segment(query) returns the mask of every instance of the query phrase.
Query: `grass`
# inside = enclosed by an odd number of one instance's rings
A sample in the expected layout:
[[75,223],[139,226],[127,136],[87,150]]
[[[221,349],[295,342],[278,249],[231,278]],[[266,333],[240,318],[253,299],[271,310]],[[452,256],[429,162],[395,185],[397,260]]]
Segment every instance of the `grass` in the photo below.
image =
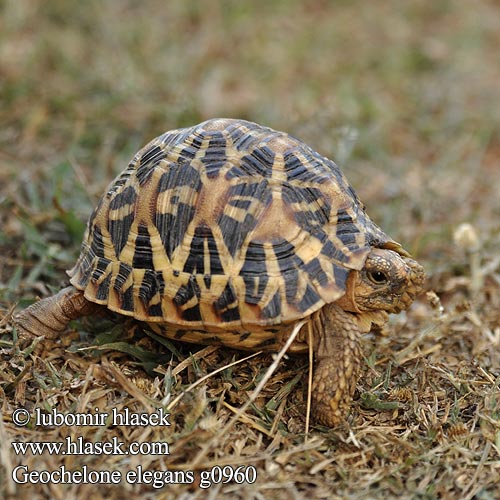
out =
[[[500,11],[492,1],[382,2],[235,2],[157,1],[132,2],[7,0],[0,3],[0,313],[0,498],[15,498],[202,498],[345,498],[492,499],[500,497],[500,206],[498,202],[500,139],[498,47],[500,43]],[[219,434],[257,386],[273,359],[263,354],[223,368],[246,355],[229,349],[201,348],[169,342],[132,323],[106,318],[79,321],[58,341],[43,341],[41,351],[19,350],[9,320],[14,306],[22,307],[61,288],[78,253],[84,224],[101,193],[139,147],[164,131],[215,116],[240,117],[288,131],[339,162],[374,219],[423,263],[428,275],[427,290],[407,313],[392,318],[384,335],[366,336],[366,365],[347,424],[336,429],[316,427],[305,437],[308,359],[291,356],[282,361],[257,398],[225,435]],[[147,484],[94,485],[80,484],[15,485],[8,477],[18,463],[37,470],[70,469],[137,470],[195,471],[195,484],[170,484],[160,489]],[[170,427],[14,427],[11,412],[20,407],[75,412],[129,408],[137,412],[151,412],[174,402]],[[63,441],[68,435],[90,441],[169,442],[170,455],[107,456],[15,455],[10,441]],[[223,465],[256,467],[255,484],[216,484],[206,490],[199,487],[202,471]]]

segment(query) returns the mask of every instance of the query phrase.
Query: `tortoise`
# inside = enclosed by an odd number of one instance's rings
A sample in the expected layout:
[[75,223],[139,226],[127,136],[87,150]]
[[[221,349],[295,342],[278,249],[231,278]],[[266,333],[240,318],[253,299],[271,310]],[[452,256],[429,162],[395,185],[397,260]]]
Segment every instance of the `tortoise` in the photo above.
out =
[[386,323],[389,314],[407,309],[423,287],[424,269],[395,241],[385,234],[367,215],[364,206],[337,165],[292,136],[248,121],[233,119],[211,119],[195,126],[169,131],[151,141],[136,154],[125,170],[111,183],[89,219],[78,260],[69,273],[70,285],[51,297],[40,300],[15,316],[15,323],[23,336],[43,335],[53,338],[64,331],[71,319],[94,313],[99,306],[146,323],[156,332],[169,338],[200,344],[219,344],[243,350],[279,350],[299,320],[308,319],[292,345],[292,352],[305,352],[310,337],[315,358],[312,391],[313,415],[318,423],[332,427],[342,422],[350,406],[363,363],[360,335]]

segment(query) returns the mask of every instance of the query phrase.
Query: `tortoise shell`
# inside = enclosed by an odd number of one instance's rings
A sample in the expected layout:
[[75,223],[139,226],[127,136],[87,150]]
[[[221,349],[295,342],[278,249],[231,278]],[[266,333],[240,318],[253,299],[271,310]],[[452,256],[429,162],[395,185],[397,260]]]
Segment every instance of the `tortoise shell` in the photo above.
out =
[[349,270],[361,270],[371,247],[389,248],[407,256],[403,249],[370,220],[363,205],[336,164],[314,151],[303,142],[287,134],[243,120],[211,119],[193,127],[170,131],[153,140],[137,153],[127,168],[113,181],[89,220],[79,259],[69,274],[74,287],[83,291],[89,301],[107,306],[110,310],[158,325],[180,338],[188,331],[190,341],[202,341],[205,332],[232,332],[224,337],[223,343],[240,347],[256,345],[251,332],[267,331],[269,336],[278,331],[277,325],[288,325],[339,299],[344,294]]

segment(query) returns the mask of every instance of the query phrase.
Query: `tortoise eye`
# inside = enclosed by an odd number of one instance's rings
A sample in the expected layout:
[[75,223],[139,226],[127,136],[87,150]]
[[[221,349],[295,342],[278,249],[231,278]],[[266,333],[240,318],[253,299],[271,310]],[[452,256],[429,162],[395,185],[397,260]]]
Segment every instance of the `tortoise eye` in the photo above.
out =
[[383,272],[381,271],[369,271],[368,274],[369,279],[374,283],[378,285],[384,284],[388,282],[389,280],[388,276]]

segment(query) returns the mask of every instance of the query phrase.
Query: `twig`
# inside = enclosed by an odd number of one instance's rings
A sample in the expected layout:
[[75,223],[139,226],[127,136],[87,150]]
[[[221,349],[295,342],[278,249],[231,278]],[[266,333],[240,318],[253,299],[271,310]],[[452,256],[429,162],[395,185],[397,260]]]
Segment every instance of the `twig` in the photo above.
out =
[[281,360],[295,339],[306,320],[303,320],[296,324],[291,334],[282,348],[277,354],[273,362],[268,369],[263,377],[246,402],[220,432],[216,436],[206,443],[190,465],[190,468],[196,468],[205,457],[216,441],[220,440],[233,426],[250,405],[254,402],[278,366]]
[[225,365],[211,372],[197,380],[180,393],[167,407],[167,410],[172,410],[182,398],[186,394],[204,381],[218,373],[226,369],[236,365],[240,363],[250,359],[262,353],[262,351],[258,351],[244,358],[235,361],[227,365]]

